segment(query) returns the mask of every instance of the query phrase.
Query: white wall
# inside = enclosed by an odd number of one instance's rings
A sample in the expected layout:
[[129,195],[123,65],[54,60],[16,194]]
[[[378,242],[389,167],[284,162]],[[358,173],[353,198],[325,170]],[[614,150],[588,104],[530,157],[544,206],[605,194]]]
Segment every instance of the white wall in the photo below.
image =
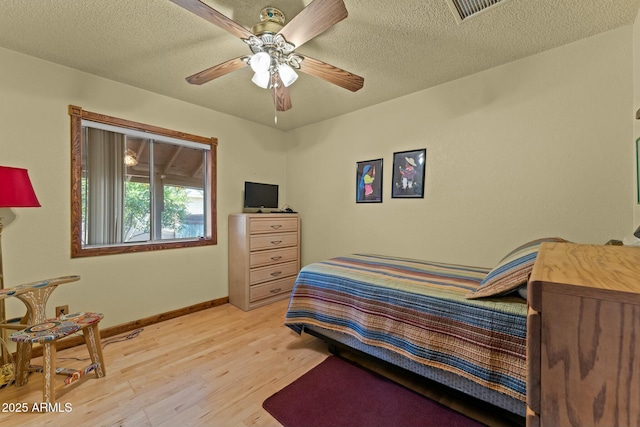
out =
[[[285,154],[286,146],[282,132],[246,121],[0,48],[0,165],[27,168],[42,207],[34,209],[0,209],[5,225],[2,236],[5,282],[7,287],[44,278],[72,274],[81,274],[81,281],[60,286],[51,297],[48,307],[51,315],[56,305],[69,304],[71,310],[99,311],[105,313],[104,326],[119,324],[228,295],[227,274],[227,215],[241,211],[243,186],[245,179],[281,184],[281,194],[286,195]],[[69,104],[78,105],[87,110],[207,137],[218,137],[218,246],[74,259],[70,259],[70,133]],[[12,300],[9,308],[13,313],[22,308],[20,303]]]
[[[604,243],[611,238],[620,239],[632,228],[633,215],[629,205],[634,186],[630,178],[634,166],[629,147],[632,136],[632,27],[625,27],[376,106],[290,132],[290,148],[287,161],[290,204],[302,213],[303,264],[351,252],[371,252],[491,267],[512,248],[530,239],[548,236],[560,236],[579,243]],[[427,148],[425,199],[391,199],[390,193],[393,152]],[[383,204],[355,204],[355,162],[384,157]]]

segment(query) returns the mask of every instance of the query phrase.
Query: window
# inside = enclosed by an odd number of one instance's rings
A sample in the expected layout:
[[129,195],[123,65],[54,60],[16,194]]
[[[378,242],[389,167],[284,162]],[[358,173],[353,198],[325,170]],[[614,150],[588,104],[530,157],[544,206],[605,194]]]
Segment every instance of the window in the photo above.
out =
[[217,139],[196,136],[85,111],[78,107],[70,106],[72,149],[72,205],[71,220],[72,257],[90,256],[216,244],[216,229],[215,180]]

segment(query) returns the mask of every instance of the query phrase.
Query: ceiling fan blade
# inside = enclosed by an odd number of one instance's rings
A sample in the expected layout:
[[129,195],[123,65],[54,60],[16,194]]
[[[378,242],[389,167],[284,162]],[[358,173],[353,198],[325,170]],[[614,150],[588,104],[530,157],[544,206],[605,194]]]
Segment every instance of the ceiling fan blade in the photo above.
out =
[[241,68],[247,65],[247,62],[243,59],[247,56],[243,56],[235,58],[207,69],[186,78],[187,82],[191,84],[201,85],[226,74]]
[[364,84],[364,78],[347,71],[308,56],[299,55],[304,58],[300,64],[300,71],[307,73],[354,92],[362,88]]
[[276,109],[276,111],[286,111],[292,108],[289,92],[287,87],[285,87],[279,75],[275,73],[274,78],[274,84],[272,88],[272,92]]
[[300,46],[323,32],[348,16],[347,10],[343,0],[314,0],[288,23],[279,32],[287,41],[295,45],[296,48]]
[[169,0],[174,3],[212,23],[234,35],[242,39],[246,39],[254,35],[249,30],[199,0]]

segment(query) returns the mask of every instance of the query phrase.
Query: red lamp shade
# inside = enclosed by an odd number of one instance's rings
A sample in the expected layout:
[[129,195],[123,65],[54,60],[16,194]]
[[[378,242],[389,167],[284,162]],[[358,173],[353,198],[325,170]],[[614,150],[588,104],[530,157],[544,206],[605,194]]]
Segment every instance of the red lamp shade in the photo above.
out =
[[36,196],[26,169],[0,166],[0,208],[29,207],[39,207],[41,206]]

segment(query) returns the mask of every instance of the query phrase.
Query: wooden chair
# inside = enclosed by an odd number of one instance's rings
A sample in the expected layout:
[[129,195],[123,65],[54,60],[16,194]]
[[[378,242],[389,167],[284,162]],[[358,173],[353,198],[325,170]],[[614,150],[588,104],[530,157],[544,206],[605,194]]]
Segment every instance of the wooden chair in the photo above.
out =
[[[67,376],[64,385],[69,385],[78,380],[89,372],[94,371],[97,378],[104,377],[106,373],[98,325],[104,316],[100,313],[76,313],[46,320],[12,334],[10,339],[29,347],[29,354],[31,345],[35,343],[41,344],[43,348],[43,366],[35,366],[23,363],[17,366],[17,377],[25,375],[29,372],[41,372],[43,376],[43,402],[54,404],[57,392],[54,381],[54,375],[59,374]],[[91,360],[91,364],[80,370],[76,370],[56,367],[56,342],[60,339],[68,336],[82,330]]]

